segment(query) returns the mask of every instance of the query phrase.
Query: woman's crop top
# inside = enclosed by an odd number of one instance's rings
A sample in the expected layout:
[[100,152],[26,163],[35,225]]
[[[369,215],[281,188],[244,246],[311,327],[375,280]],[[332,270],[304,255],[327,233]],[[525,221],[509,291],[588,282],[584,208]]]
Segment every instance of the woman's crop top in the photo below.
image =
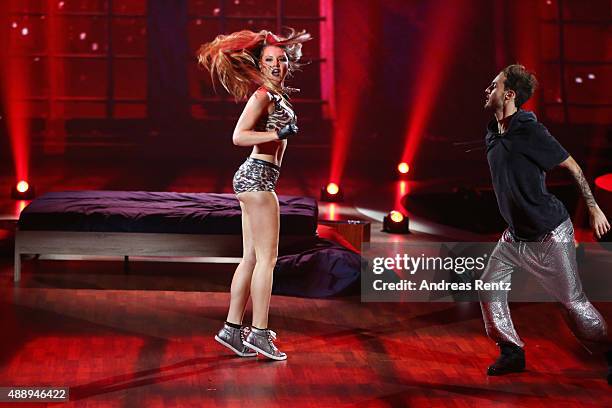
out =
[[296,114],[286,100],[271,92],[267,91],[267,95],[274,104],[274,109],[272,113],[268,113],[260,118],[256,125],[255,131],[277,131],[289,124],[296,124],[297,120]]

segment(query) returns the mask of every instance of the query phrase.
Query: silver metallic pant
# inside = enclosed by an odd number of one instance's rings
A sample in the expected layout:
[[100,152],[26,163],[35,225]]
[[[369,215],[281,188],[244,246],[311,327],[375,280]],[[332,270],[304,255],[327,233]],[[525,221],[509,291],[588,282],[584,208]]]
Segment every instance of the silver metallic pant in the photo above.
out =
[[[536,277],[548,293],[557,299],[567,309],[570,326],[576,336],[585,346],[601,344],[606,348],[607,332],[606,323],[601,315],[586,298],[578,275],[574,241],[574,229],[569,218],[537,243],[516,241],[508,229],[503,233],[489,260],[488,264],[481,278],[485,282],[500,282],[509,283],[514,269],[519,268]],[[511,343],[521,347],[525,346],[515,330],[510,314],[507,297],[508,291],[479,291],[481,305],[486,331],[489,337],[498,343]]]

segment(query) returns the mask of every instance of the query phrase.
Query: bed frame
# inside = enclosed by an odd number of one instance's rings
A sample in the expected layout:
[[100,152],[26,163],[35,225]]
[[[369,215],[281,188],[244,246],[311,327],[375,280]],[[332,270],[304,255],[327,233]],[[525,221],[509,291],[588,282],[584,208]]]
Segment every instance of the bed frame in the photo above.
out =
[[[14,281],[19,282],[21,278],[21,254],[40,255],[73,255],[96,256],[123,256],[126,268],[130,256],[163,257],[205,257],[242,258],[242,235],[152,233],[98,232],[43,231],[29,230],[22,231],[17,228],[15,236]],[[311,237],[303,235],[280,235],[279,249]]]

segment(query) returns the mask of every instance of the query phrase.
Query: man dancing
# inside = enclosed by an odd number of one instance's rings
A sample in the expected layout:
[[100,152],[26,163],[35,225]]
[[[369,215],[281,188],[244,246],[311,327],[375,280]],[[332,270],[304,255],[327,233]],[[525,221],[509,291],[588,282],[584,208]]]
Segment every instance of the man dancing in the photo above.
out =
[[[513,270],[520,267],[536,276],[547,291],[563,304],[568,313],[571,327],[576,336],[588,348],[606,353],[609,369],[612,365],[612,354],[608,348],[606,323],[600,314],[587,299],[583,291],[576,264],[573,227],[566,208],[556,197],[548,192],[545,185],[545,173],[558,165],[567,169],[574,178],[589,209],[590,223],[598,239],[610,230],[610,224],[596,202],[580,167],[569,154],[537,119],[533,113],[519,109],[532,95],[537,84],[536,77],[521,65],[510,65],[500,72],[485,90],[486,98],[485,108],[492,111],[494,118],[488,125],[486,140],[488,162],[500,212],[508,225],[491,256],[482,277],[485,282],[510,282]],[[487,333],[500,347],[501,355],[488,369],[487,375],[499,375],[523,371],[525,366],[524,342],[519,338],[511,319],[506,291],[480,291],[482,313]],[[534,250],[528,243],[536,242],[547,250]],[[612,381],[611,372],[608,372],[608,384]]]

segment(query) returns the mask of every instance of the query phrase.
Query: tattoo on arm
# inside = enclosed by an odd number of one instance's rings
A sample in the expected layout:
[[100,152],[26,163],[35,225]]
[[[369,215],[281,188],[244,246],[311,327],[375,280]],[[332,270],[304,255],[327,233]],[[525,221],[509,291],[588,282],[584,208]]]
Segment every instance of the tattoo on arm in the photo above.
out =
[[597,205],[589,185],[580,167],[578,167],[572,174],[579,189],[582,195],[585,200],[586,204],[589,208],[596,207]]

